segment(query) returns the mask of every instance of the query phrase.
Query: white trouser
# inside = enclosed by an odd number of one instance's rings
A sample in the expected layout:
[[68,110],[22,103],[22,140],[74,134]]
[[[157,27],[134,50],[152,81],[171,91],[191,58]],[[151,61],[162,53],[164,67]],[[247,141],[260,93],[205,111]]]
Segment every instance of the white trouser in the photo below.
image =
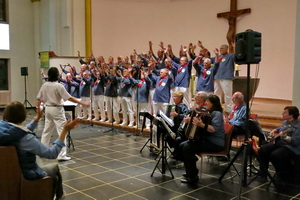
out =
[[136,111],[137,107],[137,102],[133,99],[135,99],[135,95],[136,95],[137,88],[132,88],[132,95],[131,99],[133,111],[135,113],[137,113],[137,109]]
[[191,104],[190,98],[191,100],[190,95],[189,88],[185,87],[175,87],[175,91],[180,91],[184,93],[183,103],[188,106],[189,109],[191,107],[190,102]]
[[98,109],[100,109],[101,119],[105,120],[106,119],[105,115],[104,102],[104,95],[94,95],[94,100],[93,105],[94,103],[93,107],[94,111],[95,119],[99,119],[99,113]]
[[116,97],[110,97],[106,96],[107,113],[107,114],[109,121],[110,121],[114,120],[112,118],[113,115],[113,117],[116,122],[120,122],[118,106],[118,98]]
[[77,105],[75,108],[75,112],[77,117],[80,118],[81,116],[81,106],[82,105],[78,104]]
[[[145,112],[149,112],[148,107],[148,103],[144,103],[140,102],[138,104],[138,112],[136,113]],[[146,122],[146,128],[150,127],[150,121],[147,117]],[[137,120],[137,122],[136,122],[139,127],[141,127],[142,123],[142,122],[141,120]],[[140,119],[140,117],[136,118],[139,119]]]
[[148,102],[148,106],[149,112],[152,116],[154,113],[154,111],[153,108],[154,110],[153,106],[154,108],[153,102],[153,98],[155,90],[156,89],[150,89],[149,93]]
[[167,103],[153,102],[153,108],[154,112],[153,116],[156,116],[158,111],[160,110],[164,113],[166,113],[167,107],[169,104]]
[[[87,112],[88,114],[88,118],[92,118],[91,107],[83,106],[82,105],[83,114],[83,118],[87,118]],[[91,98],[90,100],[90,97],[81,97],[82,102],[83,101],[90,102]]]
[[[43,132],[41,138],[41,143],[47,146],[50,146],[50,140],[55,128],[58,134],[59,135],[60,135],[63,129],[64,124],[66,123],[65,112],[63,107],[62,106],[58,107],[50,107],[46,106],[45,109],[45,124]],[[66,156],[66,147],[63,147],[58,155],[63,157]],[[64,142],[66,145],[66,138]]]
[[214,86],[215,90],[214,91],[215,95],[217,95],[220,99],[221,102],[222,93],[224,93],[225,105],[225,111],[227,112],[231,112],[231,105],[232,93],[233,81],[231,80],[221,79],[217,79],[216,81],[215,79]]
[[123,118],[123,122],[127,124],[128,122],[128,113],[129,115],[129,120],[132,125],[134,122],[134,114],[132,106],[132,98],[130,97],[121,97],[122,112]]
[[175,88],[172,88],[170,92],[171,92],[171,96],[170,94],[171,98],[170,96],[170,101],[169,101],[171,105],[174,104],[173,97],[173,92],[175,92]]

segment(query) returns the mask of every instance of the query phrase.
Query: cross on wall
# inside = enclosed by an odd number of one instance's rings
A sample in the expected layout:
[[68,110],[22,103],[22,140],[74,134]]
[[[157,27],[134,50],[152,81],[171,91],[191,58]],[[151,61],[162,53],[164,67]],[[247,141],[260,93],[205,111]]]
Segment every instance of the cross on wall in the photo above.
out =
[[227,19],[229,26],[229,28],[226,37],[228,42],[229,48],[229,52],[232,53],[234,52],[234,46],[233,48],[235,33],[236,35],[236,19],[240,16],[247,13],[251,13],[251,9],[249,8],[245,9],[237,10],[237,0],[230,0],[230,10],[229,12],[217,13],[217,18],[223,18]]

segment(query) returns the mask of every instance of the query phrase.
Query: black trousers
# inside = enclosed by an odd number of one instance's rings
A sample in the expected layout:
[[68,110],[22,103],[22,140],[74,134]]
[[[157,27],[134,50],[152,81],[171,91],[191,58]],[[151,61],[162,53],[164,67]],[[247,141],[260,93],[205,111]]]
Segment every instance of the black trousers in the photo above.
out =
[[58,164],[54,163],[53,164],[49,164],[42,167],[48,175],[49,176],[53,179],[53,196],[56,196],[58,198],[62,197],[64,191],[63,190],[62,176],[59,169]]
[[275,144],[271,143],[270,143],[262,145],[259,151],[260,162],[261,168],[262,173],[266,173],[266,171],[269,167],[269,162],[271,162],[275,169],[279,177],[283,180],[289,180],[291,179],[293,175],[293,171],[292,160],[296,155],[288,148],[287,148],[285,143],[280,140],[276,141]]
[[179,151],[182,152],[182,155],[185,168],[187,177],[188,177],[192,178],[197,176],[199,171],[196,166],[196,163],[198,159],[196,155],[197,154],[201,152],[216,152],[220,151],[225,147],[221,147],[216,145],[212,143],[207,141],[203,143],[196,142],[194,141],[189,140],[182,142],[179,147]]

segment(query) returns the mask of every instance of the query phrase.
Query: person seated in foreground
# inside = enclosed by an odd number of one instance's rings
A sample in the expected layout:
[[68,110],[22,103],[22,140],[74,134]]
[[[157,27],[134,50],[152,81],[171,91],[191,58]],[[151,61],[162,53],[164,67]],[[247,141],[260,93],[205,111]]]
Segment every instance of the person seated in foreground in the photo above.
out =
[[201,119],[197,117],[193,117],[192,122],[195,126],[196,125],[202,128],[196,131],[200,131],[195,134],[205,134],[204,139],[200,141],[193,138],[188,138],[188,140],[181,143],[179,147],[179,151],[182,155],[183,160],[185,168],[186,174],[183,174],[184,178],[180,180],[183,183],[187,183],[192,184],[197,183],[199,178],[198,175],[199,171],[196,166],[197,159],[196,154],[203,152],[215,152],[220,151],[224,148],[225,144],[225,139],[224,135],[225,133],[224,129],[223,112],[219,97],[212,94],[207,97],[206,103],[206,107],[207,111],[211,114],[211,124],[205,124]]
[[[187,126],[187,125],[190,121],[191,118],[190,115],[193,110],[194,109],[192,109],[186,113],[186,115],[177,129],[176,134],[177,136],[174,145],[174,150],[172,153],[172,158],[178,160],[180,160],[178,153],[180,143],[187,140],[185,134]],[[201,110],[206,110],[206,106],[205,103],[208,97],[208,94],[205,92],[201,91],[196,93],[194,98],[195,100],[195,105],[193,108],[197,108]]]
[[269,136],[272,138],[270,142],[261,146],[259,150],[260,170],[260,174],[263,178],[267,178],[267,171],[269,167],[269,162],[271,162],[275,169],[277,173],[278,181],[286,182],[293,179],[293,167],[291,161],[295,156],[300,156],[300,121],[298,120],[299,112],[298,108],[295,106],[286,106],[283,111],[282,114],[283,121],[282,126],[278,127],[270,132]]
[[26,110],[22,103],[15,101],[7,105],[3,113],[3,121],[0,121],[0,146],[8,146],[10,145],[15,146],[17,151],[21,170],[25,179],[33,180],[42,178],[46,176],[51,176],[53,179],[53,198],[55,195],[56,199],[60,199],[64,197],[64,194],[62,182],[62,177],[57,163],[50,164],[42,167],[39,166],[36,161],[36,155],[42,157],[40,158],[56,159],[62,148],[65,146],[64,141],[66,136],[68,132],[75,127],[79,123],[79,119],[69,121],[65,124],[59,137],[59,138],[54,141],[52,146],[48,147],[42,144],[37,138],[33,131],[37,127],[39,119],[43,116],[43,109],[42,111],[38,102],[37,109],[37,114],[30,123],[23,127],[22,124],[26,119]]
[[234,105],[230,114],[231,115],[224,115],[224,121],[234,126],[232,133],[232,137],[236,137],[238,135],[245,135],[245,131],[246,131],[245,127],[246,113],[246,105],[244,101],[244,95],[240,92],[235,92],[232,97],[232,101]]

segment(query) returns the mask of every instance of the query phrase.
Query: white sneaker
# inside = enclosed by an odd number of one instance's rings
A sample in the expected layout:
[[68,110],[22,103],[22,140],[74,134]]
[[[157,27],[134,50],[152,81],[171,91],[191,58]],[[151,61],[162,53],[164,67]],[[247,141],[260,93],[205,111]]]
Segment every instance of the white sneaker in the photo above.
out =
[[150,130],[150,126],[146,126],[146,129],[149,130]]
[[99,121],[99,118],[93,118],[93,121]]
[[101,119],[100,122],[105,122],[106,119]]
[[134,123],[132,122],[130,122],[128,126],[129,127],[133,127]]
[[104,122],[108,123],[112,123],[112,121],[110,120],[108,120]]
[[127,122],[123,122],[119,125],[122,126],[127,126]]
[[137,125],[136,125],[134,126],[133,127],[133,128],[137,128]]
[[71,160],[71,157],[67,156],[58,156],[57,159],[59,161],[66,161]]
[[92,119],[90,117],[86,119],[89,121]]
[[119,124],[120,122],[121,121],[117,121],[113,122],[113,124]]

